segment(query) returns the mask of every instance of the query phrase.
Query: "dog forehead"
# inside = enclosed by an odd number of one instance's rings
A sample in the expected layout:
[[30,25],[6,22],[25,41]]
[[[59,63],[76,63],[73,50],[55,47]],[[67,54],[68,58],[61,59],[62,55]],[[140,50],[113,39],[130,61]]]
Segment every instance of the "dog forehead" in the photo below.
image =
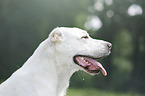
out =
[[77,28],[69,28],[63,27],[62,26],[61,31],[64,35],[70,36],[68,35],[74,36],[78,36],[76,37],[81,36],[88,35],[87,31]]

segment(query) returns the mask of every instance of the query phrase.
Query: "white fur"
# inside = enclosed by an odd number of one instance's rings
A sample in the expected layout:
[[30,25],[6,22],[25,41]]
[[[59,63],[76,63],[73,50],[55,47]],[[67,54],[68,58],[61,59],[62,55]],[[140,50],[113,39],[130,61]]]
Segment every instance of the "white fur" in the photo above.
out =
[[[22,67],[12,74],[12,76],[10,77],[4,82],[0,85],[0,96],[64,96],[65,92],[69,85],[69,80],[73,73],[79,69],[84,70],[76,64],[75,64],[72,57],[78,54],[83,55],[89,55],[94,57],[98,57],[105,56],[109,54],[109,51],[107,45],[109,43],[101,40],[96,40],[91,38],[86,31],[76,28],[71,28],[59,27],[61,28],[56,28],[52,31],[47,39],[40,44],[33,54],[26,62]],[[82,38],[81,39],[82,36],[86,36],[90,37],[88,39]]]

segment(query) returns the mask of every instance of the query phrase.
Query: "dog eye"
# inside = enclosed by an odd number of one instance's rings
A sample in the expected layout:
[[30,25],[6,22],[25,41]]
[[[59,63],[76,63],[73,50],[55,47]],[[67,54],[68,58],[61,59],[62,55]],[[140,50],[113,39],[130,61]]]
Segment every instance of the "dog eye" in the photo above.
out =
[[80,38],[88,39],[90,37],[86,36],[84,36]]

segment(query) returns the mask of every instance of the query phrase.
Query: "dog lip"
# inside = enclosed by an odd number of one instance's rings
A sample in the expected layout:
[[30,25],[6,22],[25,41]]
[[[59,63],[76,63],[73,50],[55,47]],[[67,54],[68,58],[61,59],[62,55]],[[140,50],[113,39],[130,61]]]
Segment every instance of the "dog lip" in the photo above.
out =
[[81,67],[86,71],[92,75],[94,75],[98,73],[100,73],[100,70],[102,72],[105,77],[107,74],[106,70],[105,70],[101,64],[102,63],[100,63],[97,61],[93,59],[99,59],[104,57],[96,57],[84,55],[75,55],[73,59],[75,63]]
[[100,59],[104,57],[106,56],[102,56],[98,57],[100,56],[96,57],[88,55],[75,55],[74,58],[77,57],[87,57],[93,59]]

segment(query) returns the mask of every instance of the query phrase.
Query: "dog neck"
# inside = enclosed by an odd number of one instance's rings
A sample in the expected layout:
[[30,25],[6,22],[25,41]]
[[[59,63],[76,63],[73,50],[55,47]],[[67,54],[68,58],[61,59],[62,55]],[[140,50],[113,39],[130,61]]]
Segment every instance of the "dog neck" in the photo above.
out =
[[[66,67],[63,68],[63,70],[61,66],[57,66],[57,70],[56,70],[58,74],[57,75],[58,78],[57,89],[58,96],[63,96],[65,94],[66,90],[69,86],[69,82],[70,78],[75,71],[76,70],[72,70]],[[65,64],[64,65],[65,67]]]
[[77,70],[69,66],[68,64],[64,63],[60,64],[62,62],[58,62],[59,64],[56,64],[57,70],[56,69],[58,76],[57,75],[58,79],[57,92],[58,93],[60,94],[57,96],[64,96],[65,93],[67,88],[69,87],[69,82],[70,78],[75,71],[77,71]]
[[[47,41],[43,41],[33,54],[24,65],[22,68],[25,68],[26,72],[33,75],[34,79],[41,83],[42,82],[47,82],[45,83],[47,86],[48,83],[48,88],[51,84],[54,87],[53,90],[56,90],[56,96],[64,96],[65,92],[69,85],[69,80],[73,73],[78,70],[73,68],[73,67],[66,63],[67,60],[60,60],[60,56],[55,56],[53,52],[52,53],[53,50],[52,49],[50,53],[47,49],[49,48],[45,45],[49,45],[45,43],[49,42]],[[48,91],[46,86],[44,89],[44,90]],[[45,49],[45,53],[44,51]],[[53,53],[53,56],[52,54]]]

